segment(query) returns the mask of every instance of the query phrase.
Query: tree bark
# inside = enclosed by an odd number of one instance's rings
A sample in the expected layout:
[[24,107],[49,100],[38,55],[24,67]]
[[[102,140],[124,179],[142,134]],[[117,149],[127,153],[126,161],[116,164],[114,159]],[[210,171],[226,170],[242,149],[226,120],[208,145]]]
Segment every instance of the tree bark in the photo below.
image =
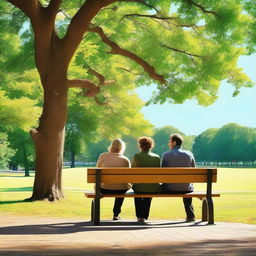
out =
[[62,189],[62,172],[63,154],[65,131],[65,127],[67,116],[67,84],[65,76],[62,75],[60,71],[57,73],[60,73],[59,78],[55,78],[53,75],[55,71],[46,79],[42,81],[44,89],[44,102],[42,115],[41,115],[38,129],[30,132],[35,145],[36,153],[36,168],[33,192],[32,197],[27,200],[40,200],[47,199],[50,201],[58,200],[64,197]]

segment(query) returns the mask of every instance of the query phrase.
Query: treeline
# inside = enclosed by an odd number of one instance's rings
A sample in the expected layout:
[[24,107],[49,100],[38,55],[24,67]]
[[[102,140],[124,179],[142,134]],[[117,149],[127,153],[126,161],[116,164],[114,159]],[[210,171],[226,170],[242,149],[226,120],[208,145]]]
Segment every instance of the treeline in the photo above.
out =
[[[96,162],[100,154],[107,151],[107,149],[111,142],[111,140],[102,139],[97,142],[94,142],[87,145],[82,153],[76,154],[76,150],[75,143],[71,144],[75,146],[72,148],[66,149],[65,154],[65,160],[69,162],[71,167],[75,167],[75,159],[82,162]],[[184,147],[189,150],[192,150],[192,146],[195,136],[187,136],[182,132],[176,128],[171,126],[165,126],[165,127],[153,129],[153,133],[152,136],[155,142],[155,146],[153,150],[156,153],[161,156],[164,152],[168,150],[168,146],[169,138],[170,134],[175,133],[181,133],[184,137]],[[137,144],[138,137],[124,135],[121,140],[124,140],[126,144],[126,148],[125,155],[131,159],[135,153],[139,151]],[[152,135],[150,134],[142,134],[140,135]]]
[[[212,128],[208,129],[197,136],[188,136],[176,128],[171,126],[153,129],[153,137],[155,141],[155,146],[153,151],[161,156],[164,152],[168,150],[168,142],[170,134],[174,133],[178,133],[182,134],[184,138],[184,142],[183,146],[184,148],[193,152],[196,160],[199,165],[254,165],[256,160],[256,129],[238,125],[234,123],[230,123],[218,129],[216,128]],[[110,140],[101,140],[96,143],[92,143],[87,146],[83,154],[77,156],[77,159],[86,162],[95,162],[100,154],[106,151],[110,143]],[[137,142],[137,138],[130,136],[123,136],[122,139],[126,142],[127,148],[125,154],[130,160],[134,154],[138,151]],[[68,160],[69,151],[66,151],[66,160]],[[72,164],[74,167],[74,162]]]
[[[184,148],[193,152],[195,156],[197,163],[201,165],[231,165],[246,164],[251,165],[255,164],[256,158],[256,129],[242,126],[232,123],[224,126],[218,129],[214,128],[209,129],[196,136],[188,136],[176,128],[171,126],[167,126],[160,128],[156,128],[152,131],[148,130],[145,134],[142,131],[141,135],[148,135],[153,137],[155,141],[155,146],[153,151],[161,156],[164,152],[168,150],[168,143],[170,134],[175,133],[181,133],[184,137]],[[20,130],[14,130],[6,135],[0,132],[0,166],[6,164],[11,169],[24,168],[28,176],[29,170],[34,169],[35,156],[32,142],[28,133]],[[100,154],[106,151],[112,139],[99,139],[95,138],[91,141],[83,135],[83,130],[79,129],[80,126],[75,126],[75,129],[67,127],[65,150],[64,158],[66,163],[71,167],[75,167],[79,161],[81,165],[88,163],[96,162]],[[126,143],[126,147],[125,155],[131,159],[134,154],[139,150],[137,144],[138,136],[123,135],[122,138]],[[88,133],[86,136],[89,137]]]
[[195,138],[192,149],[196,159],[200,164],[211,165],[209,164],[216,165],[222,164],[227,165],[235,165],[240,164],[244,165],[246,163],[250,165],[253,165],[256,159],[256,129],[242,126],[234,123],[230,123],[218,129],[212,128],[205,131]]

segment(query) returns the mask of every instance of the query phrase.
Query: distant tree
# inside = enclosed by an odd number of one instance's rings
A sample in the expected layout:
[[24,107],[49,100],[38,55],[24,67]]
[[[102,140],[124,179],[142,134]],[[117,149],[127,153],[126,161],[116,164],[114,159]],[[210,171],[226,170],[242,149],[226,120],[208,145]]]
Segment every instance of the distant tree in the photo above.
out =
[[91,143],[90,142],[87,146],[86,153],[86,160],[89,162],[96,162],[100,155],[102,153],[107,151],[109,144],[110,146],[110,141],[105,139],[95,142]]
[[192,149],[193,152],[196,160],[199,161],[213,161],[214,159],[214,155],[215,149],[213,145],[213,141],[215,137],[218,130],[219,129],[211,128],[209,129],[208,129],[199,135],[195,137],[194,143]]
[[10,143],[11,148],[15,150],[15,154],[10,158],[9,165],[12,168],[17,168],[20,164],[20,166],[24,167],[25,172],[25,176],[30,176],[30,172],[28,172],[32,169],[35,169],[35,155],[33,142],[31,138],[28,133],[21,129],[14,129],[8,133],[8,139]]
[[192,135],[184,135],[184,141],[182,147],[187,150],[192,151],[194,140],[196,136]]
[[230,123],[218,129],[209,129],[199,135],[195,139],[193,146],[193,151],[197,160],[202,161],[228,162],[244,161],[255,161],[256,157],[255,145],[256,141],[256,129],[251,128],[238,125],[234,123]]
[[133,134],[135,136],[142,134],[152,134],[152,125],[146,120],[140,111],[143,105],[143,103],[136,94],[127,91],[126,87],[122,87],[119,91],[113,92],[117,99],[109,100],[107,108],[105,104],[101,105],[101,104],[95,106],[93,102],[85,102],[83,97],[71,93],[70,98],[68,117],[66,128],[66,136],[65,151],[69,151],[71,154],[71,164],[73,168],[75,165],[75,156],[79,157],[79,155],[84,154],[87,160],[87,153],[89,158],[94,161],[93,157],[100,154],[101,146],[97,154],[91,152],[91,146],[93,151],[95,150],[93,144],[100,145],[96,142],[105,141],[110,142],[113,138],[120,137],[124,138],[125,137],[129,138],[129,134]]
[[151,131],[149,134],[145,133],[139,134],[141,135],[136,137],[134,136],[129,135],[127,136],[122,136],[122,139],[125,141],[126,145],[126,150],[124,154],[126,156],[127,156],[131,161],[135,153],[136,154],[139,150],[139,149],[137,141],[140,136],[145,135],[149,136],[151,135]]
[[215,158],[219,161],[251,161],[256,158],[253,154],[253,146],[252,144],[255,139],[255,130],[252,128],[245,127],[234,123],[230,123],[220,128],[217,133],[214,139],[215,151]]
[[154,152],[160,155],[160,156],[165,152],[169,150],[168,144],[169,142],[169,138],[172,133],[179,133],[182,135],[184,135],[181,131],[174,127],[170,126],[166,126],[164,127],[155,129],[154,132],[153,138],[155,142]]
[[6,168],[8,166],[8,162],[9,162],[11,157],[15,154],[15,150],[14,150],[10,147],[10,143],[8,142],[8,138],[7,134],[1,133],[0,134],[0,168]]
[[66,128],[65,151],[70,153],[70,157],[71,167],[75,167],[76,156],[80,155],[85,153],[86,144],[93,140],[95,136],[95,132],[97,125],[97,120],[88,112],[86,108],[80,106],[79,102],[72,102],[69,107],[68,118]]

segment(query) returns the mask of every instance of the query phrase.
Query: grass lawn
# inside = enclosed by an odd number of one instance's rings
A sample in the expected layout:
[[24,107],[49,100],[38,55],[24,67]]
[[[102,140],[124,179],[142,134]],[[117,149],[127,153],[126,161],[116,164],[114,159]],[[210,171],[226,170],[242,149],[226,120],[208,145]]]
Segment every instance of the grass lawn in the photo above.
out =
[[[8,175],[0,175],[0,211],[17,215],[31,215],[69,217],[78,217],[87,220],[90,218],[90,200],[86,199],[83,194],[83,190],[92,188],[91,185],[86,184],[86,168],[63,169],[63,181],[65,194],[66,198],[58,202],[38,201],[40,202],[23,202],[22,200],[31,196],[34,176],[29,177]],[[218,183],[214,185],[213,190],[221,192],[221,198],[214,198],[215,208],[215,221],[238,222],[256,224],[256,169],[221,168],[218,174]],[[185,215],[181,198],[153,198],[150,219],[183,219]],[[125,199],[121,214],[123,218],[135,219],[135,215],[133,199]],[[101,219],[110,219],[112,216],[113,199],[103,199],[101,205]],[[201,201],[197,199],[193,200],[197,219],[201,217]],[[195,184],[195,189],[200,190],[205,189],[205,184]]]

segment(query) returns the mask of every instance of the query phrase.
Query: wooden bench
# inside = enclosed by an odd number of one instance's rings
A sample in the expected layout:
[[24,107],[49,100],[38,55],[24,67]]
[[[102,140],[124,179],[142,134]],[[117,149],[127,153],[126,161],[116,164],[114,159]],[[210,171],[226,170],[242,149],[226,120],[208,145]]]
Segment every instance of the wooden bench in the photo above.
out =
[[[202,221],[208,221],[208,224],[214,224],[214,209],[212,197],[220,197],[220,194],[212,193],[212,183],[217,181],[217,169],[211,168],[149,168],[108,168],[104,167],[100,168],[87,168],[87,183],[95,183],[95,191],[90,191],[85,193],[86,198],[92,198],[91,213],[91,219],[94,223],[94,225],[100,225],[100,199],[106,197],[127,197],[131,198],[138,197],[194,197],[202,200]],[[100,189],[100,183],[178,183],[207,183],[206,192],[195,192],[183,194],[159,193],[149,194],[137,194],[133,193],[119,194],[101,194]]]

